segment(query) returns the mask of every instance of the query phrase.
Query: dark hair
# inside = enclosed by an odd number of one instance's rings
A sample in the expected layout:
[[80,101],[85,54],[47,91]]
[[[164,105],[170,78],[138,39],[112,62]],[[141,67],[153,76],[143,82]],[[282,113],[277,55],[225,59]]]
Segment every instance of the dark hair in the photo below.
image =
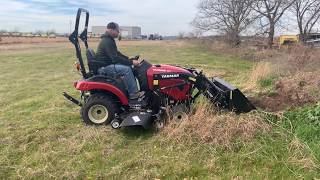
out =
[[119,25],[118,24],[114,22],[110,22],[107,26],[107,29],[119,30]]

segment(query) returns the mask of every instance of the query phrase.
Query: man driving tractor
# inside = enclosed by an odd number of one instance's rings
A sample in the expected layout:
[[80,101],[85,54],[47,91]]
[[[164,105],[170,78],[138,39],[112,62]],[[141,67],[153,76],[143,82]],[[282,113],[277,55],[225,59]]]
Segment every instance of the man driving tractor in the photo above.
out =
[[105,33],[102,37],[97,50],[96,57],[97,61],[101,61],[107,64],[105,67],[101,67],[98,71],[99,74],[104,75],[115,77],[117,76],[121,76],[126,84],[129,95],[129,100],[136,100],[144,95],[144,92],[139,92],[135,78],[132,70],[132,66],[137,66],[142,62],[138,59],[129,58],[118,51],[117,46],[114,39],[118,37],[120,32],[119,24],[111,22],[107,25],[107,29]]
[[[197,98],[201,95],[207,98],[216,107],[240,113],[249,112],[255,108],[240,90],[236,88],[219,78],[207,78],[203,73],[192,68],[187,68],[171,65],[153,65],[145,60],[139,60],[138,56],[130,59],[126,56],[119,53],[114,39],[119,35],[119,26],[115,23],[109,23],[106,32],[103,36],[98,48],[97,54],[89,47],[88,42],[87,33],[89,21],[89,13],[86,9],[79,8],[77,13],[74,33],[70,34],[69,38],[70,42],[74,45],[79,66],[76,67],[81,73],[82,79],[73,83],[73,86],[80,91],[80,100],[76,99],[64,92],[63,96],[73,103],[81,107],[81,117],[86,124],[102,125],[110,123],[113,128],[140,126],[147,129],[154,125],[161,128],[165,122],[165,116],[170,112],[173,117],[176,110],[177,119],[181,119],[181,113],[186,113]],[[82,56],[80,43],[79,39],[83,42],[86,49],[88,72],[86,69]],[[84,12],[86,16],[84,31],[79,35],[79,24],[81,16]],[[141,90],[147,93],[139,92],[135,78],[139,80]],[[118,81],[119,77],[124,80],[124,83]],[[167,111],[168,108],[172,110]],[[106,75],[110,77],[102,76]]]

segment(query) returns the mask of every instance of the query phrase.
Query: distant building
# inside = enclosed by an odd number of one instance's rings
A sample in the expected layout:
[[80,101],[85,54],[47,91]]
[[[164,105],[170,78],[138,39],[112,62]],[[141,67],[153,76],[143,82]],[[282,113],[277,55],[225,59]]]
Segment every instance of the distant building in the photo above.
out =
[[[307,34],[307,35],[306,39],[307,37],[306,41],[319,40],[320,40],[320,33],[311,33]],[[296,36],[300,37],[298,38],[300,38],[301,35],[300,34]]]
[[121,26],[120,29],[121,33],[121,37],[125,39],[141,39],[141,28],[136,26]]
[[99,37],[104,34],[106,30],[106,26],[92,26],[92,36],[95,37]]
[[[141,39],[141,27],[135,26],[120,26],[120,33],[122,38],[125,39]],[[106,26],[92,26],[92,36],[95,37],[99,37],[104,34],[107,28]]]

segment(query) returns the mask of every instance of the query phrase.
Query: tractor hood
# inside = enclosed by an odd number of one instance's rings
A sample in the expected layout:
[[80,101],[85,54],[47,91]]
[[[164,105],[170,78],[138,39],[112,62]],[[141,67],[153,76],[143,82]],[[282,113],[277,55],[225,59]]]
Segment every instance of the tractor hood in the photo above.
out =
[[187,70],[183,68],[177,66],[169,65],[153,65],[148,71],[148,73],[157,74],[172,74],[176,73],[181,74],[187,74],[192,75],[192,73],[191,73]]

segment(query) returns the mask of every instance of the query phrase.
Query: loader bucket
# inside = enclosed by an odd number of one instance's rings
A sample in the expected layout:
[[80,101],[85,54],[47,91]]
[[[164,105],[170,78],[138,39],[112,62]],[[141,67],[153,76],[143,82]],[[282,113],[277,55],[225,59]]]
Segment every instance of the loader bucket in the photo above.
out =
[[209,79],[203,76],[202,81],[204,80],[206,85],[206,90],[204,91],[204,95],[214,103],[217,107],[230,110],[236,112],[237,114],[250,112],[252,110],[257,109],[252,104],[241,91],[223,80],[218,78],[213,78]]

